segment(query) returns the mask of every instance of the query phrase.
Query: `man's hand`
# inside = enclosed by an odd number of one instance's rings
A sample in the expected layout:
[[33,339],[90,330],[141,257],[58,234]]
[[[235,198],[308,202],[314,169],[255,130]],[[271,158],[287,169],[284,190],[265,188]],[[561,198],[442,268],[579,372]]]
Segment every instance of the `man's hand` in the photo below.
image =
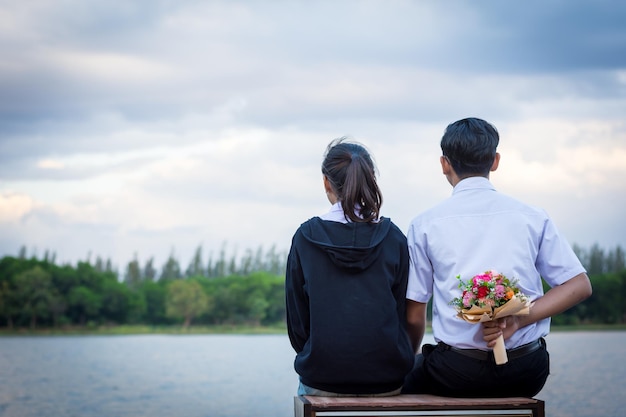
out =
[[514,332],[523,327],[563,312],[589,297],[592,293],[592,289],[590,281],[586,273],[581,273],[562,284],[554,287],[545,293],[545,295],[535,300],[528,315],[511,316],[497,320],[483,323],[483,338],[487,343],[488,347],[495,347],[495,340],[502,334],[505,340],[511,337]]
[[495,346],[496,340],[501,334],[505,340],[509,338],[520,328],[520,324],[518,320],[518,316],[509,316],[507,317],[482,323],[483,329],[483,338],[487,343],[487,347],[492,348]]

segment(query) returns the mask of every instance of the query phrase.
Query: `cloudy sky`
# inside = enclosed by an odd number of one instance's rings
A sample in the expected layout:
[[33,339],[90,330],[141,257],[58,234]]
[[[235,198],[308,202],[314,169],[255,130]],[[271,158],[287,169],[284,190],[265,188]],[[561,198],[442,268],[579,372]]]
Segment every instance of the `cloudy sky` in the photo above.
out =
[[626,244],[626,6],[620,1],[330,1],[166,1],[0,0],[0,256],[16,255],[22,246],[41,258],[45,250],[55,252],[58,263],[110,258],[121,271],[135,255],[142,263],[152,256],[159,268],[172,251],[184,268],[200,245],[206,258],[224,245],[232,255],[260,247],[288,250],[292,234],[301,222],[328,209],[319,168],[324,151],[331,139],[347,135],[367,145],[377,162],[384,198],[383,213],[405,231],[415,215],[450,195],[451,189],[439,168],[439,140],[447,124],[471,115],[491,121],[500,131],[502,162],[491,178],[500,191],[546,209],[570,242],[587,248],[596,242],[607,249]]

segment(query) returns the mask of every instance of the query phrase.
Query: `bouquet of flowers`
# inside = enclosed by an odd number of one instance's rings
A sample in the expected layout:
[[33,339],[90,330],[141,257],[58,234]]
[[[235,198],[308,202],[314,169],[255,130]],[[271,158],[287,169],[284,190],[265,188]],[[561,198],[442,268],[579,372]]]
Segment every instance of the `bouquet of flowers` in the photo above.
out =
[[[528,315],[531,305],[527,298],[517,286],[517,280],[511,280],[496,271],[490,270],[477,275],[467,282],[462,281],[460,275],[456,277],[459,281],[459,287],[462,291],[462,296],[453,299],[450,303],[457,309],[459,317],[471,323],[479,323],[513,315]],[[503,337],[501,335],[497,340],[494,349],[494,357],[497,365],[503,364],[508,361]]]

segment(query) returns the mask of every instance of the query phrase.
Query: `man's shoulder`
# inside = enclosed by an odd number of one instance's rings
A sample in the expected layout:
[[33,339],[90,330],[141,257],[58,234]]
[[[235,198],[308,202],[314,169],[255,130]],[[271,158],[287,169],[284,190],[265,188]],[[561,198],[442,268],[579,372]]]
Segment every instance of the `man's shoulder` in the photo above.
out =
[[463,210],[455,201],[454,197],[449,197],[436,204],[424,210],[413,217],[411,224],[416,223],[422,223],[463,212]]
[[468,197],[454,195],[419,213],[411,221],[411,225],[421,225],[452,217],[471,215],[476,214],[487,215],[505,212],[513,213],[514,212],[523,215],[547,219],[548,215],[544,209],[525,202],[512,196],[495,191],[478,196]]
[[513,210],[535,215],[546,216],[546,212],[543,208],[530,204],[510,195],[500,193],[496,193],[495,198],[497,199],[498,207],[504,210]]

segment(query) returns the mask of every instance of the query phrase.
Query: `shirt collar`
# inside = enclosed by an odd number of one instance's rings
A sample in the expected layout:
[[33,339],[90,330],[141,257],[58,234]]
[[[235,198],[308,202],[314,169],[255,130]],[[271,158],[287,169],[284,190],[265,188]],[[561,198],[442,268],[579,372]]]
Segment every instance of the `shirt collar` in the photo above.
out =
[[[330,220],[339,222],[344,223],[351,223],[352,221],[346,217],[342,206],[341,201],[337,201],[336,203],[332,205],[329,211],[323,215],[319,217],[325,220]],[[373,220],[374,224],[380,221],[380,218]],[[356,210],[355,209],[355,214],[359,215]]]
[[327,220],[346,223],[350,221],[346,218],[340,201],[338,201],[334,204],[333,204],[328,212],[320,216],[318,216],[324,220]]
[[453,188],[453,195],[459,192],[476,189],[493,190],[495,191],[495,187],[491,183],[488,178],[480,176],[472,176],[474,177],[469,177],[462,180]]
[[335,212],[335,213],[339,212],[343,213],[343,210],[342,205],[340,201],[337,201],[336,203],[332,205],[329,211],[329,213],[331,213]]

